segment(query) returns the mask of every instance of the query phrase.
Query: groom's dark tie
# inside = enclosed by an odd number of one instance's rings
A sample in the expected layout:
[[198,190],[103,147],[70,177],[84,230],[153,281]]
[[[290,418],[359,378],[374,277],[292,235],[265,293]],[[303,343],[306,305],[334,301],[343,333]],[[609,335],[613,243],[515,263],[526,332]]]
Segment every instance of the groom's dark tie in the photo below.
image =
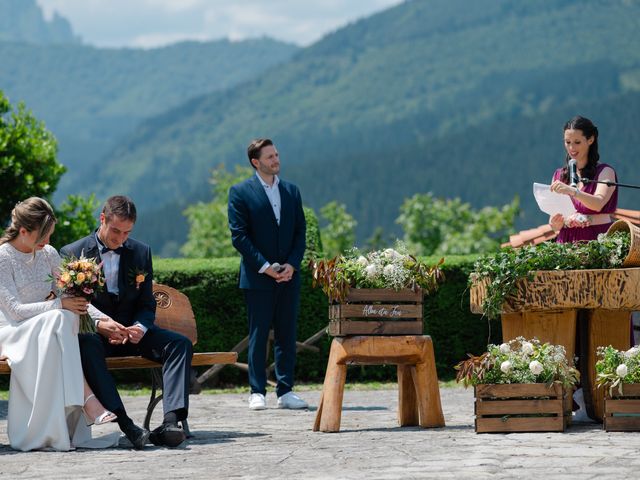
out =
[[112,251],[117,254],[120,255],[121,255],[124,250],[124,247],[122,246],[118,247],[115,249],[110,249],[110,248],[106,246],[102,246],[102,247],[100,250],[100,254],[102,255],[110,251]]

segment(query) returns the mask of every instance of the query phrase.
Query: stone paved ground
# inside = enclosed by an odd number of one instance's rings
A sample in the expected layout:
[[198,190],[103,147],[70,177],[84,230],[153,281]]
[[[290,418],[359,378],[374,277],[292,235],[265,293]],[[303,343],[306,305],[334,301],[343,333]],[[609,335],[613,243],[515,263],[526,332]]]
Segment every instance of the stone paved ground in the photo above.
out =
[[[473,428],[473,393],[460,388],[442,388],[442,398],[447,428],[428,430],[396,427],[397,392],[393,390],[346,391],[341,432],[332,434],[311,432],[319,391],[301,393],[315,407],[308,411],[283,411],[273,408],[260,412],[251,412],[246,408],[246,394],[193,395],[191,428],[197,436],[179,449],[169,450],[152,446],[141,452],[118,448],[103,451],[49,452],[14,453],[9,447],[6,432],[6,402],[0,402],[0,479],[40,479],[101,478],[129,480],[183,478],[311,479],[322,478],[358,479],[462,478],[601,479],[640,478],[640,433],[607,433],[597,424],[573,426],[565,433],[475,434]],[[142,420],[147,399],[141,397],[125,397],[125,403],[135,418]],[[99,432],[113,431],[116,426],[101,426]],[[274,406],[276,400],[270,393],[267,400]]]

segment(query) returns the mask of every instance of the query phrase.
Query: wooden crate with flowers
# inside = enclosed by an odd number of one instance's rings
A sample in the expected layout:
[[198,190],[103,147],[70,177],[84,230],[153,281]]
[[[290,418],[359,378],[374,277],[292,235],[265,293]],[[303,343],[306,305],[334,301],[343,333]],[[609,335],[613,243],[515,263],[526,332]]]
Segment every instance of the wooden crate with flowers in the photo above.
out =
[[573,389],[579,378],[579,373],[567,361],[563,347],[519,337],[509,342],[498,345],[489,345],[487,352],[480,356],[472,356],[467,360],[461,362],[455,367],[458,371],[457,380],[466,386],[473,385],[475,392],[475,433],[542,432],[562,432],[571,422],[571,396]]
[[610,346],[598,348],[598,360],[596,364],[597,380],[598,386],[605,389],[604,400],[604,412],[603,422],[605,431],[640,431],[640,346],[635,346],[625,351],[618,350]]
[[334,336],[361,335],[419,335],[423,333],[423,296],[436,290],[438,283],[443,280],[443,275],[439,267],[443,262],[443,258],[436,266],[428,266],[406,252],[406,248],[401,244],[397,244],[395,249],[390,248],[369,253],[365,255],[354,249],[341,256],[326,260],[311,260],[310,265],[313,276],[313,285],[322,287],[329,300],[329,319],[328,334]]

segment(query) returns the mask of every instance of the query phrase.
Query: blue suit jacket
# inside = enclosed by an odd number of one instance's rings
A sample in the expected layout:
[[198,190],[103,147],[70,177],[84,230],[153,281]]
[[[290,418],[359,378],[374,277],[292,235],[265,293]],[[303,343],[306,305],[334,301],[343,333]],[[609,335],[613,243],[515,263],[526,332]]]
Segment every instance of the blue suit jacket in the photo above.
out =
[[[120,256],[118,285],[119,293],[117,300],[108,294],[106,288],[90,302],[98,309],[116,321],[125,326],[130,326],[138,322],[148,328],[154,328],[156,305],[152,290],[153,271],[151,251],[150,247],[129,237],[123,245],[123,250]],[[83,255],[87,258],[100,258],[98,245],[94,233],[64,247],[60,251],[61,255],[79,257]],[[137,288],[133,277],[133,273],[147,273],[144,282]]]
[[240,288],[256,290],[270,290],[276,287],[275,279],[258,272],[266,262],[292,265],[297,270],[290,282],[299,283],[299,271],[305,248],[306,225],[300,193],[297,187],[290,183],[280,180],[279,189],[281,200],[280,224],[278,225],[271,205],[262,185],[254,174],[252,177],[231,187],[229,193],[228,216],[233,245],[242,255],[239,284]]

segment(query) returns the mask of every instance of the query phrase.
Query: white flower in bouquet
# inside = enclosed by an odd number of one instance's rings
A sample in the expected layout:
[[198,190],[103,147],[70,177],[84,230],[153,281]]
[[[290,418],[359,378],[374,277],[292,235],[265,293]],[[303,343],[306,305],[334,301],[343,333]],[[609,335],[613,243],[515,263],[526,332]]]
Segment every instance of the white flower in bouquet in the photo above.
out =
[[628,369],[626,364],[620,364],[616,369],[616,374],[620,377],[625,377],[628,373]]
[[371,279],[376,278],[379,274],[379,269],[377,265],[372,263],[365,267],[365,273],[367,277]]
[[522,345],[522,353],[525,355],[529,355],[533,354],[534,348],[533,350],[533,345],[529,342],[524,342]]
[[512,365],[512,364],[509,360],[502,362],[500,368],[503,373],[507,374],[511,371]]
[[384,250],[383,255],[387,260],[394,260],[398,259],[403,258],[403,255],[402,255],[398,252],[392,248],[388,248]]
[[529,363],[529,368],[531,372],[535,375],[540,375],[543,371],[543,366],[539,361],[535,360]]
[[369,265],[369,262],[365,256],[360,255],[356,261],[357,264],[363,267],[365,267]]
[[640,350],[636,345],[625,352],[624,355],[627,359],[629,359],[637,355]]
[[393,277],[396,273],[396,269],[397,271],[396,265],[392,264],[387,264],[383,269],[383,274],[387,277]]
[[510,351],[510,346],[506,343],[502,343],[499,348],[500,352],[504,354],[508,354]]

